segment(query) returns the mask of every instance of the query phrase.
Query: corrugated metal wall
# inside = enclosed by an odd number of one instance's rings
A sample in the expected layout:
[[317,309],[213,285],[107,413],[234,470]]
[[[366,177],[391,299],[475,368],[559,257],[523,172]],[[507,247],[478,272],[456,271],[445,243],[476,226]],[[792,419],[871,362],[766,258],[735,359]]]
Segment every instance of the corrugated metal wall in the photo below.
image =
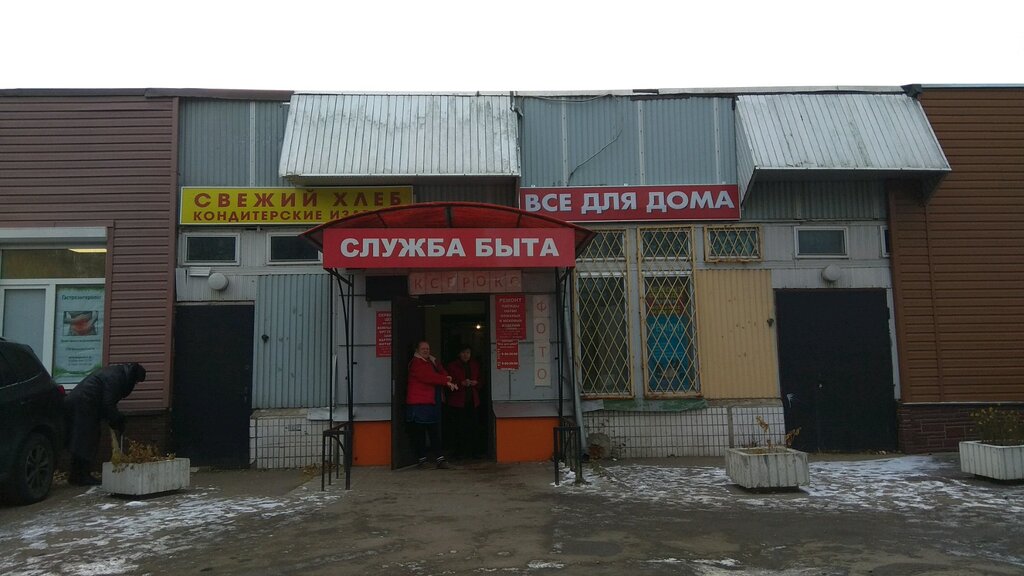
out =
[[903,400],[910,402],[1024,401],[1024,163],[1024,89],[926,89],[920,99],[953,169],[925,206],[919,190],[893,185],[891,231]]
[[772,287],[771,272],[767,270],[697,270],[695,274],[695,291],[702,393],[708,399],[724,399],[778,398],[779,393],[775,330],[767,321],[774,318],[774,299]]
[[327,383],[328,373],[329,286],[330,278],[324,274],[259,276],[255,315],[253,390],[253,408],[258,409],[324,406],[328,404]]
[[[933,135],[927,119],[917,101],[902,93],[890,94],[778,94],[742,95],[736,98],[737,123],[742,127],[741,142],[747,147],[738,151],[739,155],[749,154],[751,158],[742,162],[745,171],[752,165],[755,172],[826,170],[888,173],[940,175],[949,171],[949,165]],[[742,194],[747,188],[748,175],[744,172],[740,185]]]
[[857,181],[823,181],[759,182],[748,192],[742,207],[743,221],[800,220],[885,220],[888,212],[884,183],[880,180],[861,180]]
[[488,96],[445,94],[424,95],[400,94],[297,94],[292,97],[291,107],[279,169],[280,174],[294,178],[336,176],[515,176],[519,174],[517,123],[511,100],[507,95]]
[[180,186],[291,186],[277,174],[288,111],[287,103],[274,101],[266,102],[187,99],[181,102],[179,151],[180,157]]
[[175,99],[127,95],[115,96],[56,95],[52,96],[0,96],[0,226],[108,226],[109,270],[106,286],[109,296],[105,353],[108,362],[139,361],[147,367],[148,377],[121,406],[128,411],[166,409],[169,405],[174,246],[175,180],[176,152],[174,148],[177,108]]
[[731,100],[727,98],[690,98],[655,100],[640,100],[609,96],[585,99],[528,97],[519,98],[523,163],[522,186],[561,186],[732,183],[736,182],[735,137]]

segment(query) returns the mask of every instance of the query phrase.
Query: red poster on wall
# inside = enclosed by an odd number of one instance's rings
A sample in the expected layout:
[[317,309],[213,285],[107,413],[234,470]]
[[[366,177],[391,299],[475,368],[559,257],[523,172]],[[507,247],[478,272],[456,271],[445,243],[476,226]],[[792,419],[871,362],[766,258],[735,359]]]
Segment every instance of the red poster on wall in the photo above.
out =
[[500,341],[505,340],[517,341],[526,339],[526,329],[525,294],[500,294],[495,296],[496,326],[496,339]]
[[497,353],[497,369],[502,370],[519,370],[519,345],[517,341],[513,340],[499,340],[496,345]]
[[378,311],[376,314],[376,357],[380,358],[392,356],[392,313],[389,311]]

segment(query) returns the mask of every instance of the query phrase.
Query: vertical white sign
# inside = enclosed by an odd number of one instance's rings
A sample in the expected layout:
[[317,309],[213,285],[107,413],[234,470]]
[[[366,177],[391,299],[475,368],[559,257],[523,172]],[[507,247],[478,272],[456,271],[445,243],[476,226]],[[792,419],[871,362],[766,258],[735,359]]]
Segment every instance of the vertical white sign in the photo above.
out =
[[552,352],[550,343],[552,326],[551,317],[551,297],[546,295],[535,295],[530,297],[530,307],[532,318],[532,336],[534,352],[534,376],[535,386],[542,387],[551,387]]

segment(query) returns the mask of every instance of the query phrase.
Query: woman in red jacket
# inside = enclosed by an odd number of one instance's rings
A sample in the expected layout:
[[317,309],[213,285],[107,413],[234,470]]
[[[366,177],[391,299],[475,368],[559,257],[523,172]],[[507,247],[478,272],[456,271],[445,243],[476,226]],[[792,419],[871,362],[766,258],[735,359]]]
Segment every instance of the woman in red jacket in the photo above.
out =
[[458,388],[444,369],[430,353],[430,344],[425,341],[419,341],[416,351],[408,366],[408,381],[406,399],[406,419],[420,468],[426,464],[426,448],[427,438],[436,459],[436,468],[448,468],[442,449],[440,438],[440,428],[442,391],[445,386],[454,391]]
[[481,368],[479,363],[472,355],[472,350],[468,345],[461,349],[457,358],[448,364],[447,370],[458,389],[447,394],[447,403],[454,417],[457,435],[455,439],[455,458],[467,457],[482,458],[482,440],[480,430],[480,417],[479,410],[480,402]]

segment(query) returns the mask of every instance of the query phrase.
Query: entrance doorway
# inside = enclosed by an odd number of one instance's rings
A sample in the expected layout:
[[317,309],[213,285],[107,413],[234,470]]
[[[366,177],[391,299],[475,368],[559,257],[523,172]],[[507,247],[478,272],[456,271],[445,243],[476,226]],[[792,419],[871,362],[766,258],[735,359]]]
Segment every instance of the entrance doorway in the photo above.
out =
[[801,431],[794,441],[794,448],[807,451],[895,450],[897,441],[896,411],[890,342],[888,305],[885,290],[777,290],[775,295],[778,332],[781,390],[787,431],[799,427]]
[[176,307],[174,382],[172,425],[176,453],[190,458],[193,464],[223,468],[247,468],[249,464],[249,420],[251,411],[254,305],[193,305]]
[[[480,396],[481,404],[477,414],[481,418],[478,430],[483,437],[480,442],[488,457],[493,457],[494,429],[489,380],[490,376],[488,302],[487,296],[447,296],[434,295],[415,298],[400,298],[392,300],[393,333],[392,338],[392,373],[394,377],[392,384],[392,469],[401,468],[415,464],[416,459],[405,421],[405,401],[409,362],[419,341],[424,339],[431,344],[432,352],[443,366],[456,358],[461,348],[467,345],[472,348],[474,357],[480,362],[483,384]],[[442,439],[446,453],[452,450],[452,423],[446,420],[442,425]]]

